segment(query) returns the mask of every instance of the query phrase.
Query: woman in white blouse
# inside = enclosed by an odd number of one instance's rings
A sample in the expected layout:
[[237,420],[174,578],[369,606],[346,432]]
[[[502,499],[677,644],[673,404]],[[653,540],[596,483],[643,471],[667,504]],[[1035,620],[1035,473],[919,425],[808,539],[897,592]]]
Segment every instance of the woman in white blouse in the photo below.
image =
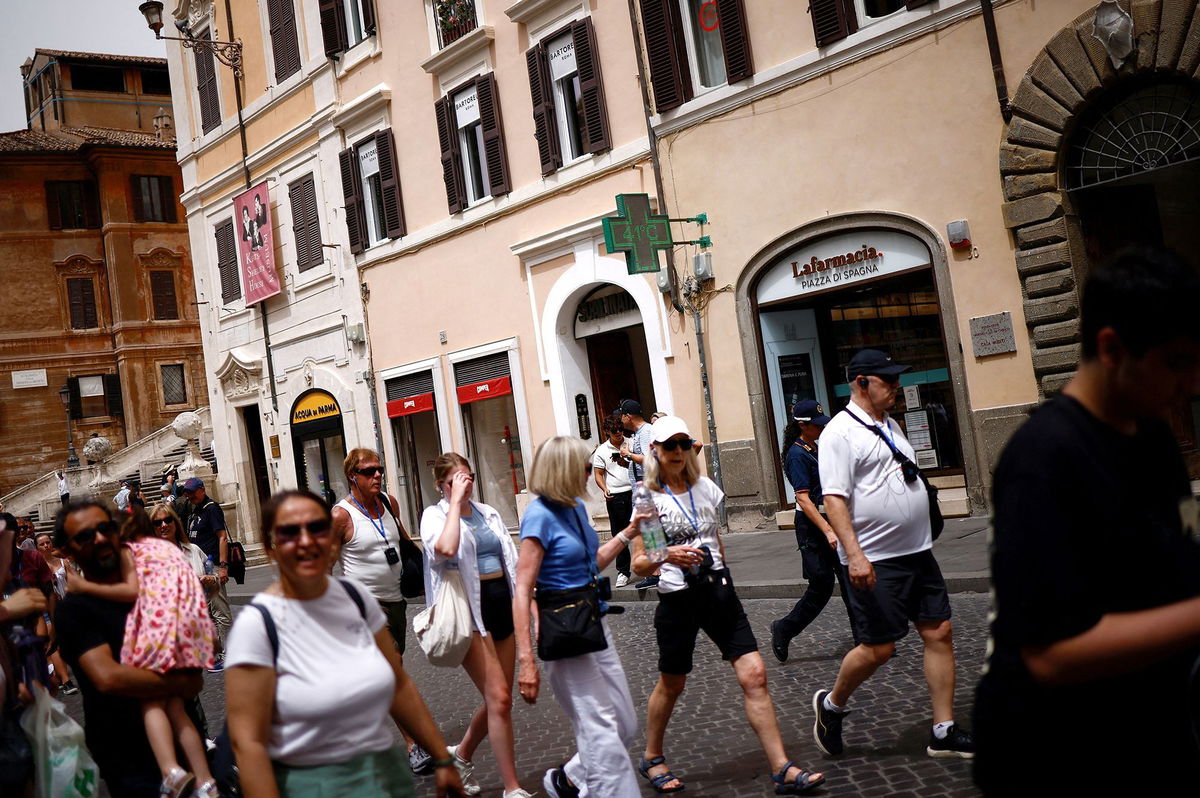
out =
[[471,606],[474,632],[463,666],[484,698],[459,745],[450,747],[468,795],[478,795],[480,788],[473,778],[472,754],[486,735],[490,741],[504,785],[504,798],[528,798],[517,777],[513,739],[511,687],[515,668],[515,647],[512,605],[518,552],[499,513],[491,507],[471,500],[474,477],[469,461],[455,453],[442,454],[434,463],[434,478],[443,499],[423,512],[420,529],[426,555],[426,600],[433,607],[443,578],[449,569],[458,571]]
[[271,497],[263,508],[262,538],[266,550],[278,568],[279,579],[252,600],[258,611],[243,610],[238,616],[229,636],[225,662],[228,726],[239,769],[241,789],[246,798],[314,798],[338,794],[360,798],[412,798],[415,794],[403,746],[397,746],[388,716],[434,756],[438,797],[462,786],[440,733],[415,687],[405,673],[380,608],[360,583],[328,575],[339,553],[328,506],[309,491],[285,491]]

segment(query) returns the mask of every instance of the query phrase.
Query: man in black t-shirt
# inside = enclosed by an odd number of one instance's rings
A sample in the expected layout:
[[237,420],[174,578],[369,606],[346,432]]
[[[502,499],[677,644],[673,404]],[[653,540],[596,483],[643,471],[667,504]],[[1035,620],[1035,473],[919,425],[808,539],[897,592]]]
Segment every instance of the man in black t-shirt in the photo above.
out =
[[[59,604],[54,619],[60,651],[78,682],[83,701],[86,743],[113,798],[157,798],[162,777],[147,739],[140,706],[141,699],[195,696],[202,686],[200,675],[177,672],[163,675],[119,664],[126,618],[133,605],[70,592]],[[55,524],[55,546],[78,562],[88,580],[109,584],[120,579],[118,528],[107,508],[92,499],[74,500],[59,511]]]
[[232,614],[226,587],[228,579],[228,535],[223,512],[219,504],[207,496],[205,486],[201,479],[194,477],[185,481],[180,489],[192,507],[187,526],[190,540],[211,558],[218,581],[218,589],[213,593],[207,595],[208,609],[217,633],[217,660],[212,671],[220,671],[223,667],[223,658],[226,639],[232,623]]
[[1200,275],[1167,252],[1127,250],[1092,274],[1082,296],[1082,363],[1062,393],[1043,404],[1011,439],[995,471],[992,558],[995,607],[989,660],[977,690],[974,726],[978,751],[974,778],[987,796],[1114,793],[1127,788],[1142,794],[1195,794],[1200,788],[1200,749],[1196,746],[1192,667],[1200,653],[1200,547],[1196,539],[1197,510],[1176,439],[1162,417],[1197,390],[1200,373]]

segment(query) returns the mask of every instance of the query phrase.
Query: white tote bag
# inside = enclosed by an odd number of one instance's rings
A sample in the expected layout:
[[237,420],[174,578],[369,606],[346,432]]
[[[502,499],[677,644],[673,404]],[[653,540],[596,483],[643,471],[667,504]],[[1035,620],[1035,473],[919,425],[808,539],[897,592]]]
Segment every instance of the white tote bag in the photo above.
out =
[[24,714],[20,723],[29,738],[35,753],[35,782],[38,798],[89,798],[96,795],[99,788],[99,776],[98,769],[85,744],[83,728],[66,714],[63,704],[53,698],[41,684],[34,684],[35,702]]
[[414,633],[432,665],[444,667],[457,667],[461,665],[470,647],[473,628],[472,612],[459,571],[447,569],[444,573],[436,598],[435,604],[418,613],[413,620]]

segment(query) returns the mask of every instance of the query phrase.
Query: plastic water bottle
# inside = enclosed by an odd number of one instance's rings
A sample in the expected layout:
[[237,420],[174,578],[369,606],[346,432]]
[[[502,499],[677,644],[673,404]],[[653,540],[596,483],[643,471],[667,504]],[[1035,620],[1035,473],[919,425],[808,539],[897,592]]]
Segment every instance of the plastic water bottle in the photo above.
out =
[[640,526],[642,539],[647,557],[653,562],[657,563],[665,561],[668,555],[667,540],[657,509],[650,491],[642,482],[638,482],[633,492],[633,500],[635,513],[648,513],[650,517],[642,519]]
[[204,571],[206,575],[215,575],[215,565],[213,556],[209,554],[204,563]]

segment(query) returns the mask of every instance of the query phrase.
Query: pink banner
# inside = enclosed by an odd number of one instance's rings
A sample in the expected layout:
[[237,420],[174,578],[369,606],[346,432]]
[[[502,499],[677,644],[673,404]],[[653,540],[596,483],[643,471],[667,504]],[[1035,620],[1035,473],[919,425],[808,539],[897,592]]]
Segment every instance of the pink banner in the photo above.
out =
[[275,246],[269,206],[269,192],[267,183],[263,182],[234,198],[234,208],[240,272],[247,307],[282,292],[275,264]]

